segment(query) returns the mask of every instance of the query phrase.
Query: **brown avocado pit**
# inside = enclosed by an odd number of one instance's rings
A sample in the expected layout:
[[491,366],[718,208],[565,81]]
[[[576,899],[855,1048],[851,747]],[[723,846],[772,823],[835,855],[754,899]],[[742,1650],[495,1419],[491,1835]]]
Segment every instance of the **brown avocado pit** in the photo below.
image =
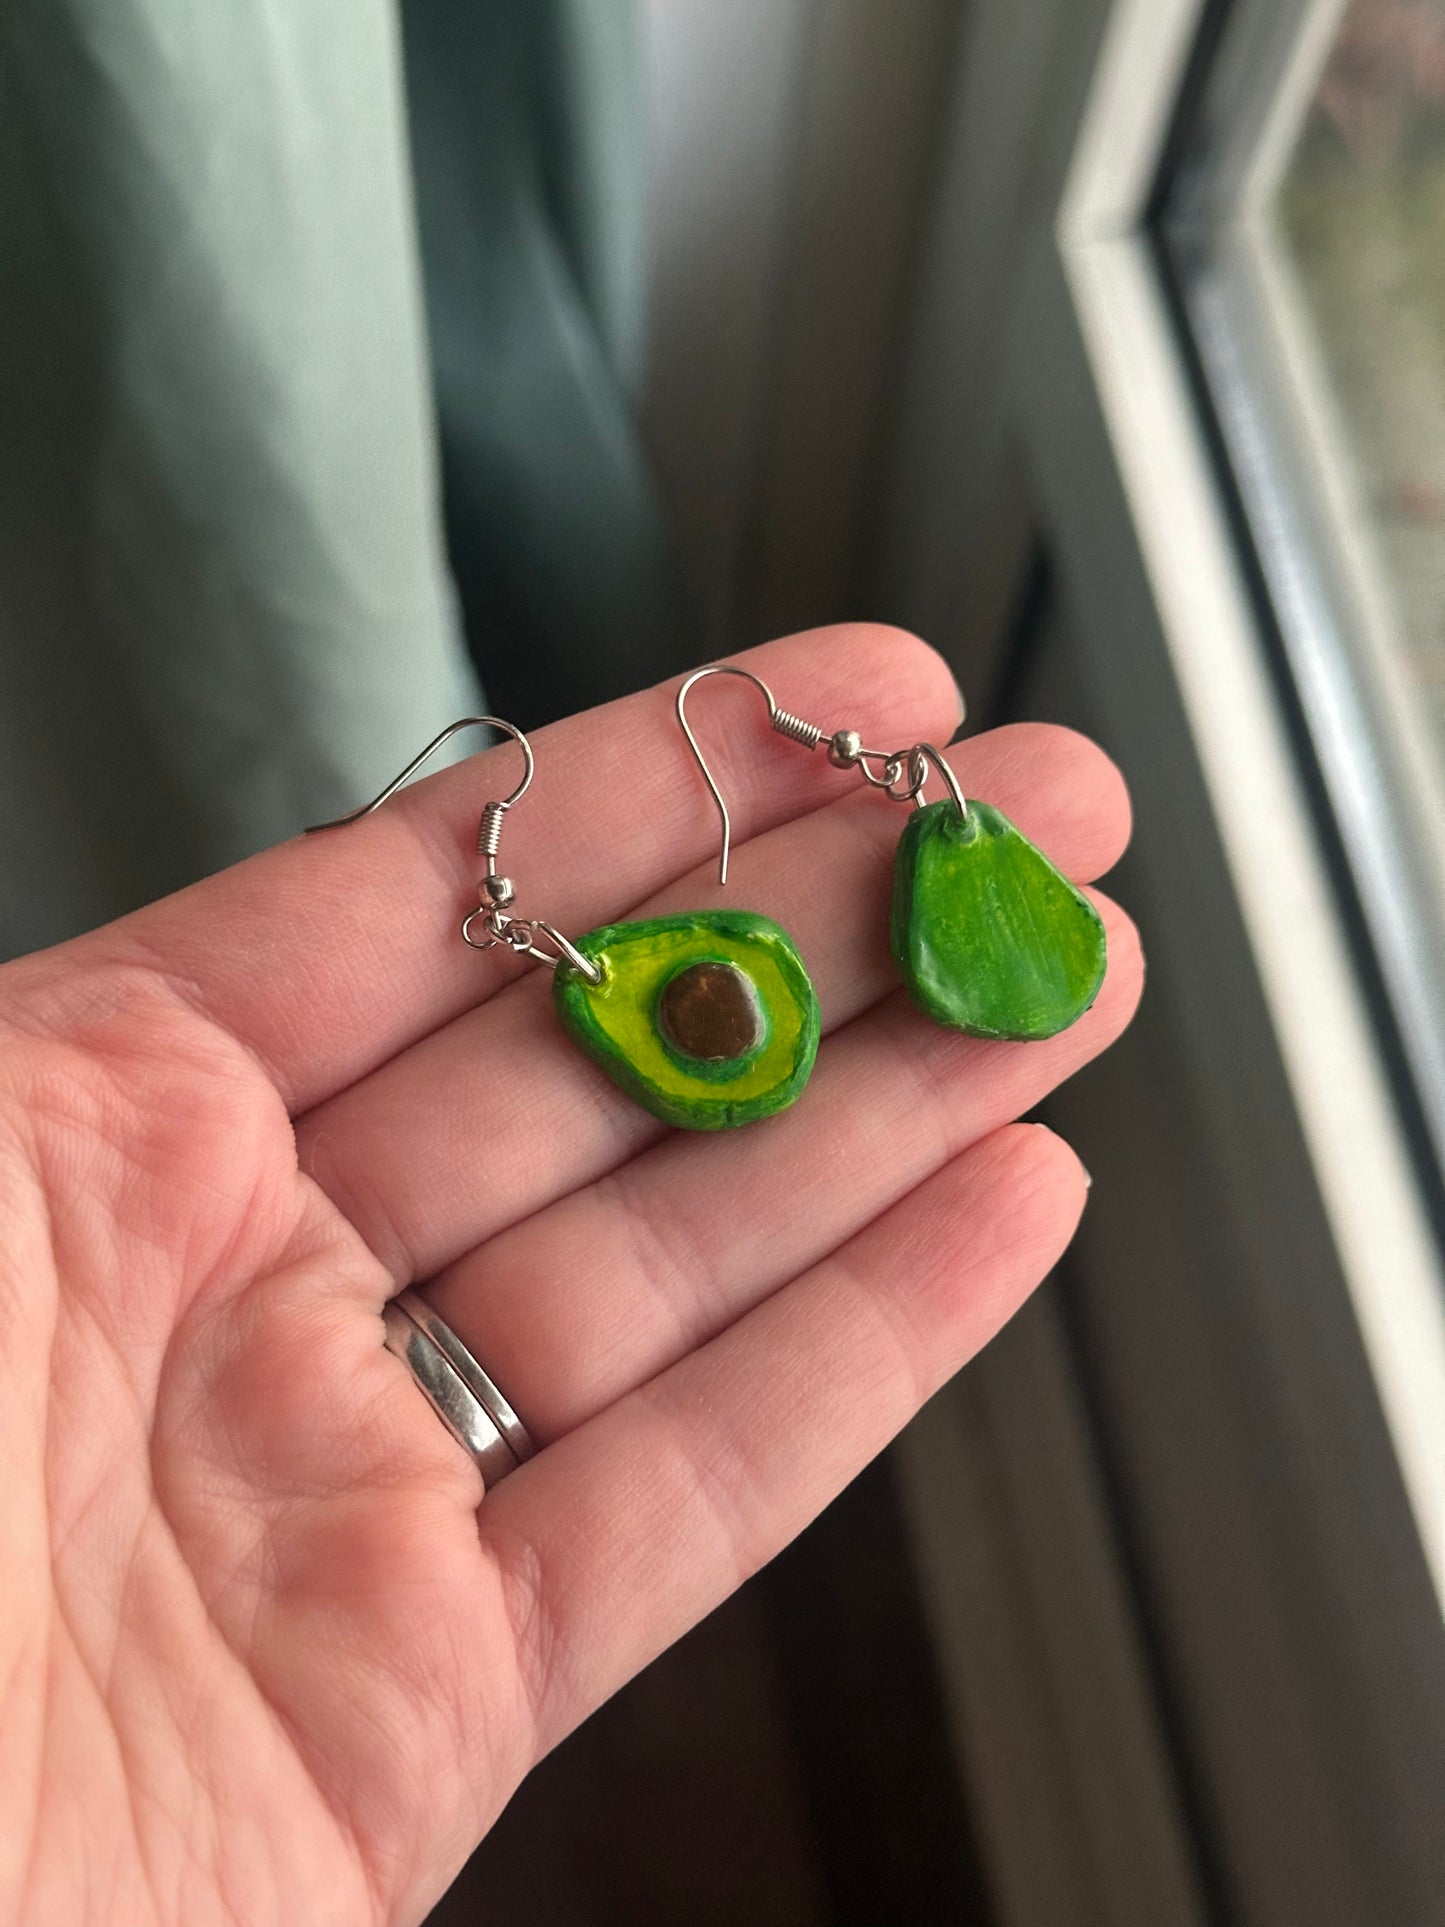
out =
[[681,970],[668,982],[659,996],[656,1014],[659,1030],[676,1051],[703,1062],[721,1062],[740,1057],[757,1047],[764,1035],[763,1017],[755,991],[744,973],[730,964],[714,961],[700,961]]

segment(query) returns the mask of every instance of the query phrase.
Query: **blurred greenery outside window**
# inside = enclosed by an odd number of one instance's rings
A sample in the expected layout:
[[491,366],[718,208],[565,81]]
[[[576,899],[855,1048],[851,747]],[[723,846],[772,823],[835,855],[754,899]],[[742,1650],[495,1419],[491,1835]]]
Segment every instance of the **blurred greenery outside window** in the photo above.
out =
[[1433,1172],[1445,1169],[1445,0],[1238,0],[1225,16],[1236,52],[1206,72],[1163,213],[1163,230],[1238,490],[1385,995],[1386,1021],[1399,1039],[1410,1096]]
[[1354,0],[1344,14],[1282,183],[1279,199],[1280,226],[1353,460],[1356,490],[1391,594],[1394,618],[1389,663],[1445,799],[1445,0]]

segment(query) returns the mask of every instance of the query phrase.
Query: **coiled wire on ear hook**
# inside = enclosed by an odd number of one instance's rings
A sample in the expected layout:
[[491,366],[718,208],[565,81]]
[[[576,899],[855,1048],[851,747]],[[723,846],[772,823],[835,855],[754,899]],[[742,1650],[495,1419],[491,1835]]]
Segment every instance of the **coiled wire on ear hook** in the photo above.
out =
[[[923,741],[905,750],[887,752],[865,747],[857,730],[843,729],[827,738],[829,762],[837,768],[856,768],[864,780],[893,799],[921,806],[930,761],[944,779],[961,819],[967,820],[968,806],[956,776],[939,749]],[[825,740],[825,730],[780,708],[767,684],[753,672],[732,663],[708,664],[690,674],[679,687],[675,704],[678,721],[716,805],[723,826],[718,881],[726,884],[731,838],[729,810],[686,716],[686,698],[696,683],[711,675],[735,675],[756,687],[766,701],[770,728],[812,750]]]

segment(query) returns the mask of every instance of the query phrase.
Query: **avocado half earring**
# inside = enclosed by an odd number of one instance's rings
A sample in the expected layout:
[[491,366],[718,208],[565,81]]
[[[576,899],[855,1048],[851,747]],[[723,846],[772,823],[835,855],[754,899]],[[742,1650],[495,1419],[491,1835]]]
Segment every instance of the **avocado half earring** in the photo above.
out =
[[[772,730],[812,751],[825,742],[833,766],[856,769],[869,784],[894,800],[915,805],[895,857],[890,929],[890,948],[910,995],[926,1016],[981,1039],[1041,1040],[1074,1024],[1092,1006],[1104,980],[1107,958],[1104,926],[1092,904],[1002,813],[985,802],[966,799],[942,752],[926,741],[889,753],[867,748],[856,730],[843,729],[827,737],[822,729],[781,709],[762,679],[731,664],[713,664],[694,672],[678,692],[678,715],[723,819],[722,876],[725,881],[729,831],[728,811],[684,717],[684,698],[697,681],[714,674],[740,675],[763,693]],[[933,804],[923,798],[931,766],[941,777],[949,794]]]
[[498,871],[497,858],[505,814],[526,794],[534,772],[534,753],[521,729],[497,717],[466,717],[447,726],[370,804],[313,830],[339,828],[371,813],[414,776],[441,746],[463,729],[480,725],[512,736],[525,758],[522,780],[506,798],[485,803],[475,846],[487,865],[478,885],[478,904],[461,921],[460,936],[475,950],[504,945],[553,969],[554,1005],[564,1029],[616,1084],[656,1117],[679,1128],[717,1131],[777,1113],[795,1101],[810,1077],[821,1028],[817,998],[801,958],[789,935],[768,918],[743,911],[707,911],[606,925],[571,940],[550,922],[513,915],[514,881]]

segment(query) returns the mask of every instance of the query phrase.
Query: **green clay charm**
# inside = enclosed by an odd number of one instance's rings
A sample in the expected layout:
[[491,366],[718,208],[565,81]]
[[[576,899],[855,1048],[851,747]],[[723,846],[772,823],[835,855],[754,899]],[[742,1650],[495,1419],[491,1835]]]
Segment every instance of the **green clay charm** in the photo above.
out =
[[997,809],[969,799],[965,817],[954,802],[945,800],[914,811],[900,841],[896,858],[890,935],[893,954],[912,997],[927,1015],[943,1024],[986,1039],[1036,1040],[1050,1037],[1074,1023],[1095,1002],[1106,968],[1106,934],[1094,906]]
[[630,1096],[669,1125],[696,1130],[721,1130],[773,1114],[795,1102],[810,1074],[818,1046],[820,1022],[816,995],[794,944],[779,926],[763,916],[743,911],[710,911],[600,927],[576,939],[574,949],[604,973],[597,986],[565,960],[553,977],[555,1004],[562,1023],[582,1049]]

